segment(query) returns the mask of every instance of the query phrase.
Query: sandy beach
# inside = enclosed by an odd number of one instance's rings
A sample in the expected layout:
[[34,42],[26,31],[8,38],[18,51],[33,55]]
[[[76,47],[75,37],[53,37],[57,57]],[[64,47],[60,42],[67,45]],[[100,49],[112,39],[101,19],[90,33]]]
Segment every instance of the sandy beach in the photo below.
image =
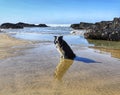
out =
[[33,41],[28,41],[20,40],[19,38],[19,40],[9,36],[9,35],[2,33],[0,35],[0,59],[3,59],[11,56],[15,56],[17,51],[20,51],[22,49],[27,48],[28,45],[33,43],[31,42]]
[[115,58],[110,52],[111,50],[106,52],[108,52],[109,53],[104,53],[98,52],[101,50],[97,48],[80,47],[79,45],[73,45],[71,46],[73,50],[77,56],[74,60],[61,59],[59,58],[59,54],[56,49],[53,43],[51,42],[45,42],[34,44],[28,41],[25,41],[16,39],[4,34],[0,34],[0,88],[0,95],[120,95],[120,61],[119,57]]

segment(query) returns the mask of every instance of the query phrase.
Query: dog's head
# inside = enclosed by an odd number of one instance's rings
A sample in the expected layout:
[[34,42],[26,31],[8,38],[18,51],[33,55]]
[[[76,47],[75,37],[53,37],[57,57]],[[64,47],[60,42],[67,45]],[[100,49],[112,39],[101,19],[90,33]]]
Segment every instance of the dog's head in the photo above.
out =
[[54,44],[61,44],[63,40],[63,36],[53,36],[55,37],[54,42]]

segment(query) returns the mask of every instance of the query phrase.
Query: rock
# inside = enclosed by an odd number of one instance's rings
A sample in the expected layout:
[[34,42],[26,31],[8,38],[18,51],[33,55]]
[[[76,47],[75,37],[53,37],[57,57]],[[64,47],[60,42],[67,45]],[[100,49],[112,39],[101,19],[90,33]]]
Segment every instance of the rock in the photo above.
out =
[[79,24],[79,28],[82,29],[88,29],[93,27],[91,26],[95,24],[91,23],[88,23],[82,22]]
[[5,23],[1,25],[0,28],[7,29],[11,28],[14,29],[20,29],[24,27],[11,23]]
[[3,23],[0,27],[0,28],[7,29],[12,28],[13,29],[17,29],[27,27],[49,27],[45,24],[40,24],[38,25],[25,23],[20,22],[15,24],[11,23]]
[[36,25],[39,27],[49,27],[45,24],[38,24],[40,25]]
[[69,27],[76,29],[80,29],[79,24],[73,24]]
[[35,24],[31,24],[19,22],[20,23],[16,23],[16,25],[18,25],[22,27],[36,27],[36,25]]
[[83,29],[88,31],[84,33],[85,38],[90,39],[104,40],[115,41],[120,41],[120,18],[114,18],[113,21],[105,21],[97,22],[93,24],[94,23],[83,23],[83,22],[79,24],[75,25],[77,24],[72,24],[71,27],[75,29],[76,29],[77,26],[77,29]]
[[16,24],[23,27],[49,27],[45,24],[40,24],[38,25],[25,23],[20,22]]
[[90,27],[94,27],[92,26],[95,24],[91,23],[80,22],[80,24],[73,24],[69,27],[72,27],[74,29],[89,29]]

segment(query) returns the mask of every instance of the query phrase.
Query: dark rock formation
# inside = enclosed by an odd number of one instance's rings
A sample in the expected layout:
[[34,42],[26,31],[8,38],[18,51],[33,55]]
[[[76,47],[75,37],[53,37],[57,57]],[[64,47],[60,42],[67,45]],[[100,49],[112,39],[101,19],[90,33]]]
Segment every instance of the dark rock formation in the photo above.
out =
[[7,29],[11,28],[14,29],[19,29],[24,27],[11,23],[5,23],[1,25],[0,28]]
[[79,24],[72,24],[71,27],[75,29],[84,29],[88,31],[84,34],[85,38],[90,39],[105,40],[116,41],[120,41],[120,18],[114,18],[113,21],[104,21],[98,22],[94,24],[95,23],[83,23],[83,22]]
[[45,24],[40,24],[38,25],[25,23],[20,22],[15,24],[11,23],[3,23],[0,27],[1,28],[7,29],[11,28],[14,29],[18,29],[26,27],[49,27]]
[[16,25],[18,25],[22,27],[35,27],[35,25],[33,24],[31,24],[19,22],[20,23],[16,23]]
[[79,24],[72,24],[70,27],[74,29],[81,29],[79,26]]
[[45,24],[40,24],[38,25],[25,23],[20,22],[16,24],[23,27],[49,27]]
[[93,25],[95,24],[91,23],[80,22],[80,24],[73,24],[69,27],[71,27],[75,29],[88,29]]
[[38,25],[36,26],[38,27],[49,27],[45,24],[40,24]]

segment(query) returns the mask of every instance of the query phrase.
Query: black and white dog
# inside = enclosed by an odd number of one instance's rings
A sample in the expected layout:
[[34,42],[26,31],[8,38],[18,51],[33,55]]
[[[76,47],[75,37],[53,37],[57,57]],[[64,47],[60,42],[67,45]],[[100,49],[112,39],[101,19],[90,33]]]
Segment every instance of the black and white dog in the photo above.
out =
[[63,40],[63,36],[53,36],[55,37],[54,42],[59,53],[60,53],[60,57],[66,59],[74,59],[76,55],[75,55],[70,47],[67,43],[67,42]]

